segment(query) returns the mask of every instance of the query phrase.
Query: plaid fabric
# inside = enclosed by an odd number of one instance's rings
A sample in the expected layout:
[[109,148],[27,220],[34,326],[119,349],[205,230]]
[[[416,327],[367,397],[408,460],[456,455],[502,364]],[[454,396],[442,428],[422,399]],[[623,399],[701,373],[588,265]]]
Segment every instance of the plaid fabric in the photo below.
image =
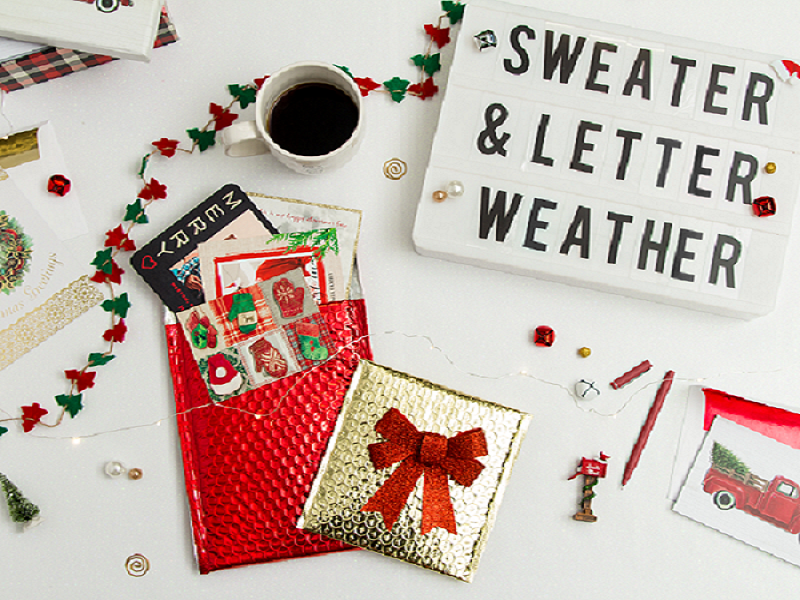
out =
[[[270,309],[258,285],[243,288],[236,293],[227,295],[209,302],[212,311],[218,328],[222,333],[225,347],[230,347],[277,328]],[[237,319],[229,320],[228,316],[231,312],[234,297],[241,293],[250,293],[252,297],[257,317],[255,329],[249,333],[244,333],[240,331]]]
[[[41,51],[35,52],[25,56],[0,62],[0,89],[6,92],[18,90],[34,84],[51,80],[95,66],[107,63],[115,59],[109,56],[97,55],[60,48],[48,48]],[[164,7],[161,15],[159,28],[154,47],[160,47],[174,42],[178,39],[176,31]]]

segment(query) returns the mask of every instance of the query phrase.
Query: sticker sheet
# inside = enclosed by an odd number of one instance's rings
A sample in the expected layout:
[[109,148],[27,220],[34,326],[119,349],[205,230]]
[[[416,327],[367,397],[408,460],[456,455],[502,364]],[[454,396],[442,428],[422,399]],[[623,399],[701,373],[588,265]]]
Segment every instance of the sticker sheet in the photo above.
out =
[[179,313],[178,317],[202,376],[208,387],[209,395],[213,400],[219,402],[279,379],[321,364],[330,356],[330,338],[326,323],[306,283],[301,269],[294,269]]

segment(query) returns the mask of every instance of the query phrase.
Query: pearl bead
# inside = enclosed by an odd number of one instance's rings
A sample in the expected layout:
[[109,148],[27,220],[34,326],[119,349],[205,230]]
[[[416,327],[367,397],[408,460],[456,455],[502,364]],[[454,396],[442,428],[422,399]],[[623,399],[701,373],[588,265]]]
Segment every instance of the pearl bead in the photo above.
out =
[[120,476],[124,474],[127,470],[125,466],[121,463],[117,461],[111,461],[105,464],[104,470],[106,474],[110,477],[115,478]]
[[455,180],[448,183],[446,190],[449,197],[459,197],[463,195],[465,190],[463,183]]
[[444,191],[438,190],[434,192],[433,191],[432,197],[434,201],[439,202],[443,202],[448,197],[448,193]]

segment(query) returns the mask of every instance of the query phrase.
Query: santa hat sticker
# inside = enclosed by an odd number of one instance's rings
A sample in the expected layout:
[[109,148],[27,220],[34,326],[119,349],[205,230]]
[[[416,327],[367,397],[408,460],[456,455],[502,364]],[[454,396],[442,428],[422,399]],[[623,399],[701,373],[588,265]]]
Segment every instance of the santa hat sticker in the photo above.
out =
[[771,65],[780,79],[784,82],[789,82],[794,84],[800,81],[800,65],[790,60],[782,59],[784,60],[777,60],[771,63]]

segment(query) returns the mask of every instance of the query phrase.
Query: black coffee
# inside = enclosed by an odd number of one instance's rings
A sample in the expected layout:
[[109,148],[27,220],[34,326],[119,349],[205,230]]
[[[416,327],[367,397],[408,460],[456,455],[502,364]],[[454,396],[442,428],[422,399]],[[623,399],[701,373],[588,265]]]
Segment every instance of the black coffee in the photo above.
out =
[[332,85],[324,83],[307,83],[291,88],[282,94],[275,103],[269,116],[267,128],[272,140],[285,150],[293,154],[303,156],[321,156],[339,148],[350,138],[358,123],[358,108],[351,98],[343,91]]

